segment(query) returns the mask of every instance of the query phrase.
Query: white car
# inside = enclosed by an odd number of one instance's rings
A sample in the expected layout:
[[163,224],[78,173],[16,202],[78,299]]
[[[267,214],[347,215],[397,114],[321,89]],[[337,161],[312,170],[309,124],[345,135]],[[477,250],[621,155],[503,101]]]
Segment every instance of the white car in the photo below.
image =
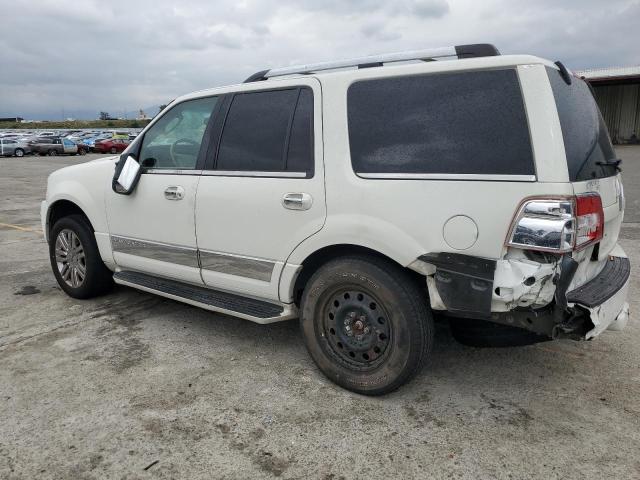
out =
[[151,122],[122,155],[61,169],[50,175],[42,215],[53,271],[62,289],[74,298],[89,298],[108,291],[113,282],[263,324],[299,317],[305,343],[318,368],[339,385],[363,394],[383,394],[400,386],[417,373],[432,349],[435,312],[448,316],[456,337],[465,343],[498,344],[507,337],[519,344],[556,338],[591,339],[607,329],[622,329],[628,317],[629,261],[617,241],[625,207],[619,163],[589,87],[560,64],[525,55],[500,56],[494,46],[482,44],[409,52],[258,72],[242,84],[202,91],[178,98]]

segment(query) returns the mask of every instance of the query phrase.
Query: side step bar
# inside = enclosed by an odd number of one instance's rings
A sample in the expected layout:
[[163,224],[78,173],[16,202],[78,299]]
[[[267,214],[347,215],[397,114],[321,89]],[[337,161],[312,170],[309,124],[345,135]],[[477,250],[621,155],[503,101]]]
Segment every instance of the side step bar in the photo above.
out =
[[242,318],[261,324],[266,324],[291,319],[297,317],[297,310],[294,305],[274,303],[207,288],[132,271],[121,271],[114,274],[114,281],[118,284],[131,287],[178,301],[193,305],[204,309]]

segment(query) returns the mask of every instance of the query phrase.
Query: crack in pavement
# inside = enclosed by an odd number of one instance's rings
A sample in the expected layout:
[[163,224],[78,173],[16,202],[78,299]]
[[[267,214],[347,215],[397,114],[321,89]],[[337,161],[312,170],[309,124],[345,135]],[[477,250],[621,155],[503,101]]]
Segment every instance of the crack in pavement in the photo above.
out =
[[[0,344],[0,350],[4,348],[9,346],[18,344],[40,336],[49,334],[54,332],[68,327],[72,327],[77,325],[89,321],[86,319],[82,319],[72,323],[66,323],[53,328],[49,330],[37,333],[29,336],[21,337],[15,340],[6,343]],[[0,337],[1,341],[3,337]]]

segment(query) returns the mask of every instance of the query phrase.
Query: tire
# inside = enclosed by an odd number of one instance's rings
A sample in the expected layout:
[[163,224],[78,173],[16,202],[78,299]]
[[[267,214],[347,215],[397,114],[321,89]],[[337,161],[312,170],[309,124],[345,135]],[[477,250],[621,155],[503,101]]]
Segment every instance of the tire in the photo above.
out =
[[432,348],[434,327],[432,314],[428,306],[426,293],[409,274],[392,262],[374,257],[362,256],[350,256],[335,259],[320,267],[308,281],[302,296],[300,321],[303,338],[310,355],[320,370],[331,380],[342,387],[357,393],[368,395],[382,395],[397,389],[418,373]]
[[49,150],[48,150],[47,154],[50,156],[57,156],[57,151],[55,149],[51,149]]
[[117,149],[114,147],[112,147],[110,151],[111,154],[115,154],[117,153]]
[[86,155],[87,152],[86,151],[84,148],[80,148],[79,150],[78,148],[78,154],[83,156]]
[[[100,256],[94,234],[85,218],[80,215],[71,215],[62,218],[56,222],[51,230],[49,240],[49,253],[50,261],[54,275],[60,286],[70,297],[81,299],[87,299],[107,293],[113,286],[112,274],[104,264]],[[74,264],[84,266],[84,275],[81,282],[75,284],[73,272],[68,276],[69,267],[66,271],[57,261],[70,256],[61,255],[56,260],[56,250],[63,246],[57,240],[62,233],[69,240],[69,231],[78,240],[84,254],[84,258],[78,257],[70,260]],[[70,277],[65,280],[64,275]],[[70,243],[77,245],[74,241]]]
[[470,319],[450,319],[450,326],[452,334],[456,341],[466,346],[484,348],[498,348],[522,346],[530,345],[551,340],[551,338],[521,328],[504,325],[482,320]]
[[14,152],[14,155],[19,158],[23,157],[25,153],[23,149],[21,148],[16,148]]

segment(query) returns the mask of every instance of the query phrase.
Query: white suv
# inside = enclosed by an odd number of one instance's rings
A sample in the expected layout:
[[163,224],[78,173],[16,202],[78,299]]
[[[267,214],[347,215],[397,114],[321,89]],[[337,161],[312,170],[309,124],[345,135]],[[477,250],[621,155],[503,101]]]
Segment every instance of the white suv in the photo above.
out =
[[463,341],[481,343],[522,332],[525,343],[561,337],[587,340],[610,328],[623,328],[628,316],[629,261],[617,242],[624,209],[620,167],[589,86],[558,64],[530,56],[500,56],[492,45],[480,44],[363,58],[349,61],[274,69],[257,73],[242,84],[197,92],[174,100],[121,155],[61,169],[50,176],[41,215],[54,273],[62,289],[74,298],[87,298],[106,292],[113,282],[263,324],[299,317],[306,346],[319,368],[337,384],[365,395],[390,392],[415,375],[432,348],[435,312],[449,316],[455,336]]

